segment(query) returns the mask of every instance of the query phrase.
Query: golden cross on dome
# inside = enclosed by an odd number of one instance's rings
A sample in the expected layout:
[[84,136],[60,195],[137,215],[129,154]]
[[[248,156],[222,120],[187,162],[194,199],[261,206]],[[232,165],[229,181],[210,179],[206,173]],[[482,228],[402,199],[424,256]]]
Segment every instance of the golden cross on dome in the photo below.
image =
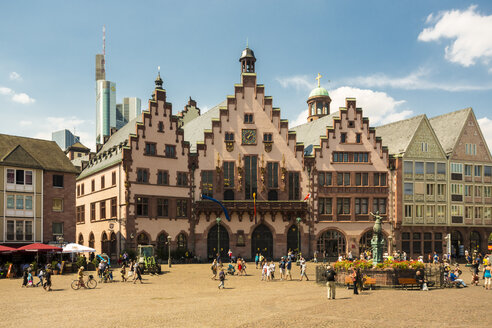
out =
[[319,72],[316,78],[315,78],[318,82],[318,89],[320,86],[320,80],[322,76]]

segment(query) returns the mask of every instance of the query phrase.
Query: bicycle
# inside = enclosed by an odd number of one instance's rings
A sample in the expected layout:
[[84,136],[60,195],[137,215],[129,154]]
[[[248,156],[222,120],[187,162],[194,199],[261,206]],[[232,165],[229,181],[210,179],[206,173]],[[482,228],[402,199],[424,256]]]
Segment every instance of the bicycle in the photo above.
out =
[[79,280],[73,280],[71,284],[71,288],[75,290],[77,290],[83,287],[87,289],[93,289],[97,286],[97,282],[94,278],[93,275],[89,275],[87,281],[83,282],[83,284],[81,284]]

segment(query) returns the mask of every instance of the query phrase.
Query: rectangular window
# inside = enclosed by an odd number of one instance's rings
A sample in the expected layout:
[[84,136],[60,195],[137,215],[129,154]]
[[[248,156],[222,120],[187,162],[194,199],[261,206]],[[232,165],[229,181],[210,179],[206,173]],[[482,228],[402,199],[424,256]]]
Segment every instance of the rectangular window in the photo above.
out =
[[475,207],[475,219],[481,219],[483,216],[483,208],[481,207]]
[[76,192],[77,196],[80,196],[80,185],[77,185],[77,190],[76,188],[77,192],[77,194]]
[[82,183],[81,184],[81,195],[84,195],[85,194],[84,185],[86,184]]
[[100,219],[105,219],[106,217],[106,201],[100,201]]
[[373,180],[374,186],[386,186],[386,173],[374,173]]
[[91,192],[94,192],[95,190],[95,181],[93,178],[91,181]]
[[63,199],[55,198],[53,200],[52,206],[52,210],[56,212],[62,212],[63,210]]
[[[227,188],[233,188],[234,186],[235,174],[235,162],[224,162],[223,164],[224,176],[224,187]],[[270,172],[268,172],[268,177],[270,183],[270,176],[271,178]],[[274,163],[277,164],[277,174],[278,175],[278,163]],[[279,176],[277,176],[275,181],[278,181],[278,177]],[[269,166],[272,163],[268,163]],[[272,175],[272,179],[274,178]]]
[[159,170],[158,169],[157,180],[157,184],[160,185],[169,185],[169,175],[167,171]]
[[492,217],[492,208],[490,207],[484,207],[484,219],[491,219]]
[[24,240],[24,221],[16,221],[16,240]]
[[437,187],[437,195],[440,196],[445,196],[446,192],[445,193],[446,188],[446,184],[438,184]]
[[484,166],[484,176],[487,177],[491,177],[492,175],[492,166]]
[[332,198],[319,198],[319,214],[332,214]]
[[471,185],[465,185],[464,190],[464,195],[467,196],[472,197],[473,195],[473,186]]
[[437,174],[444,174],[445,176],[446,172],[446,164],[444,163],[437,163]]
[[465,218],[469,219],[473,217],[473,206],[465,206]]
[[373,212],[379,211],[380,214],[386,214],[386,198],[374,198],[373,201]]
[[63,236],[64,232],[64,223],[62,222],[56,223],[58,222],[53,222],[52,226],[52,230],[53,236]]
[[424,205],[415,205],[416,215],[416,217],[421,218],[424,216]]
[[278,162],[269,162],[267,165],[268,188],[278,188],[278,170],[279,166]]
[[177,185],[180,186],[187,186],[188,184],[187,177],[188,179],[188,173],[186,172],[178,172],[177,175]]
[[413,205],[405,205],[405,217],[409,218],[413,217]]
[[490,198],[491,197],[491,193],[492,187],[490,186],[484,186],[483,189],[483,196],[487,198]]
[[475,165],[474,168],[474,173],[475,177],[481,177],[482,175],[482,166]]
[[142,183],[148,183],[149,179],[149,173],[148,169],[144,169],[138,168],[137,171],[137,182]]
[[459,163],[451,163],[451,173],[455,173],[462,174],[463,172],[463,164]]
[[153,143],[146,142],[145,145],[145,155],[149,155],[152,156],[156,155],[156,145],[157,144]]
[[415,162],[415,174],[424,174],[424,163],[422,162]]
[[25,171],[25,184],[28,185],[32,185],[32,171]]
[[202,194],[207,195],[205,196],[213,197],[213,171],[202,171],[201,174],[202,190]]
[[244,114],[244,123],[251,124],[253,123],[253,114]]
[[234,141],[234,133],[232,132],[226,132],[225,135],[225,141]]
[[15,196],[13,195],[7,195],[7,209],[14,209],[15,207]]
[[245,199],[249,200],[253,198],[253,193],[257,193],[257,156],[245,156],[244,159],[245,184]]
[[25,178],[24,174],[24,170],[16,170],[16,184],[19,184],[23,185],[24,183],[24,178]]
[[463,206],[461,205],[451,205],[451,215],[454,216],[463,216]]
[[105,187],[105,176],[103,175],[102,177],[101,175],[100,184],[101,189],[104,189]]
[[407,195],[413,195],[414,191],[413,190],[413,183],[404,183],[404,194]]
[[166,145],[165,148],[165,156],[169,158],[176,158],[176,146],[172,145]]
[[[8,183],[12,184],[15,183],[15,170],[13,169],[7,169],[7,183]],[[10,221],[8,222],[12,222],[14,221]],[[12,238],[13,240],[13,236],[12,234]]]
[[475,193],[475,197],[481,197],[482,195],[482,186],[475,186],[475,190],[474,188]]
[[116,218],[117,216],[117,198],[115,197],[111,199],[111,216],[112,218]]
[[25,196],[25,210],[32,210],[32,196]]
[[264,133],[263,138],[264,136],[263,141],[266,142],[271,142],[272,140],[272,133]]
[[362,134],[358,133],[356,135],[356,143],[361,143],[361,135]]
[[63,187],[64,185],[64,179],[63,175],[53,175],[53,187]]
[[428,152],[428,143],[426,142],[422,142],[421,145],[421,151],[424,152]]
[[435,206],[433,205],[426,205],[426,217],[429,218],[434,218],[434,216]]
[[24,197],[21,195],[17,195],[15,196],[16,202],[16,209],[19,210],[23,210],[24,208]]
[[137,197],[136,204],[136,212],[137,216],[148,216],[148,209],[149,199],[146,197]]
[[350,198],[337,198],[337,214],[346,215],[350,214]]
[[115,186],[116,184],[116,172],[112,172],[112,186]]
[[91,203],[91,218],[90,216],[91,221],[95,221],[96,219],[96,203]]
[[7,240],[12,241],[14,240],[14,221],[9,220],[8,222],[7,220]]
[[160,217],[168,217],[169,215],[169,201],[168,199],[158,198],[157,201],[157,216]]
[[413,162],[409,161],[405,161],[404,164],[404,174],[413,174]]
[[435,163],[433,162],[426,162],[426,174],[435,174]]
[[426,195],[430,196],[434,196],[435,190],[435,185],[433,184],[427,184],[426,187]]
[[299,200],[300,196],[299,176],[299,172],[289,172],[289,200]]
[[177,217],[186,217],[188,213],[187,212],[187,200],[185,199],[180,199],[182,200],[177,200]]
[[341,133],[341,137],[340,142],[342,143],[346,143],[346,137],[347,137],[346,133]]
[[446,211],[446,206],[444,205],[438,205],[437,208],[437,217],[441,218],[445,217]]
[[465,176],[471,176],[472,174],[472,165],[466,165],[465,163],[464,168],[464,172]]
[[80,205],[82,206],[77,206],[76,211],[76,221],[79,223],[85,222],[85,205]]
[[368,198],[355,198],[355,214],[368,214]]
[[451,184],[451,194],[454,195],[463,195],[463,185],[461,184]]

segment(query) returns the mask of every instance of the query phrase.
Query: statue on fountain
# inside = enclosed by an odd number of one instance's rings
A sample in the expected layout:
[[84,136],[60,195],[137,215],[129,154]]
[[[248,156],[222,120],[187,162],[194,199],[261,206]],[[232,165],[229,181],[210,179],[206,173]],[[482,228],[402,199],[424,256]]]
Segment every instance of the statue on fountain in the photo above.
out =
[[375,219],[375,223],[373,229],[373,234],[371,242],[373,258],[373,264],[382,263],[383,261],[383,250],[385,242],[383,237],[381,224],[382,218],[377,210],[375,214],[371,212],[370,213]]

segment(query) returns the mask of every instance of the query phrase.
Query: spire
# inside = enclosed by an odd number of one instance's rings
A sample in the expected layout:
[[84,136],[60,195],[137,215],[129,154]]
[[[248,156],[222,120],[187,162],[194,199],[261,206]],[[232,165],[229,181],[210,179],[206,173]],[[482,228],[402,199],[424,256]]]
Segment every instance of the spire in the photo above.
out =
[[322,76],[319,72],[317,76],[315,79],[317,80],[318,84],[318,88],[320,88],[320,80]]
[[158,75],[155,81],[156,90],[157,89],[162,89],[163,81],[160,75],[160,66],[158,66]]
[[255,71],[255,65],[256,59],[253,50],[250,49],[248,40],[247,38],[246,47],[242,52],[241,56],[239,60],[241,64],[241,72],[244,73],[254,73]]

